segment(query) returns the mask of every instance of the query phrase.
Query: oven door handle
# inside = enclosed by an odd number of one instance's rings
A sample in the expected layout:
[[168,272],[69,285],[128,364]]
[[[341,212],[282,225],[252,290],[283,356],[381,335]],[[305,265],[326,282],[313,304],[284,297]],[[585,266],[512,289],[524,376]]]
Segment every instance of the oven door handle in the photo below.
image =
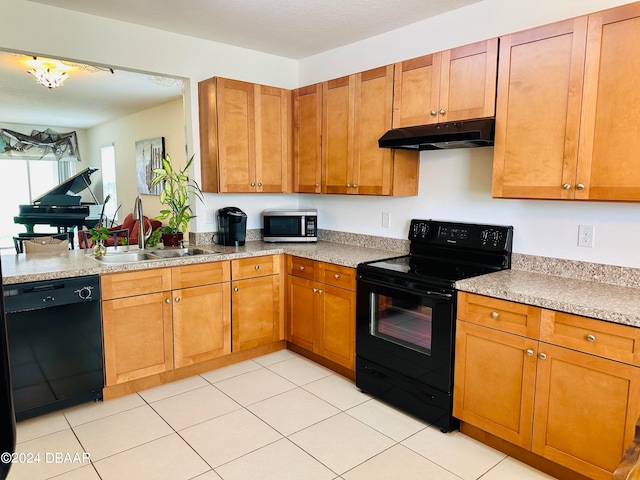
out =
[[386,283],[382,282],[369,278],[365,278],[361,276],[361,281],[383,287],[402,291],[413,294],[424,295],[444,299],[451,299],[453,296],[453,294],[449,293],[436,292],[428,290],[424,291],[425,290],[413,289],[404,287],[393,284]]

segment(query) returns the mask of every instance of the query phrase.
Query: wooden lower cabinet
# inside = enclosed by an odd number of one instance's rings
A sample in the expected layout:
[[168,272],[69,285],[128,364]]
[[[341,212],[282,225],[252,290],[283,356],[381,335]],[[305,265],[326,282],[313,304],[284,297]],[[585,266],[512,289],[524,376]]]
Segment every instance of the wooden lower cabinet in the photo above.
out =
[[[640,413],[640,369],[637,365],[603,357],[602,352],[619,352],[611,355],[620,356],[622,350],[630,350],[626,358],[633,358],[631,351],[636,349],[637,329],[567,314],[540,309],[540,338],[564,339],[559,345],[499,330],[500,326],[488,327],[483,324],[499,321],[502,313],[497,313],[495,299],[460,292],[456,340],[456,356],[454,390],[454,416],[469,424],[592,479],[610,479],[626,448],[633,438],[635,423]],[[487,305],[483,320],[480,308],[469,308],[469,304],[477,305]],[[513,303],[514,311],[522,312],[523,305]],[[500,307],[506,312],[508,302],[500,301]]]
[[102,316],[103,320],[106,386],[112,386],[202,362],[231,352],[229,273],[229,262],[215,262],[175,267],[109,274],[102,277]]
[[280,283],[279,268],[280,256],[264,256],[233,260],[232,267],[232,350],[235,352],[271,343],[281,339],[281,330]]
[[[355,369],[355,273],[353,269],[289,256],[288,297],[289,307],[287,329],[287,340],[294,344],[351,370]],[[324,281],[308,279],[317,278]]]

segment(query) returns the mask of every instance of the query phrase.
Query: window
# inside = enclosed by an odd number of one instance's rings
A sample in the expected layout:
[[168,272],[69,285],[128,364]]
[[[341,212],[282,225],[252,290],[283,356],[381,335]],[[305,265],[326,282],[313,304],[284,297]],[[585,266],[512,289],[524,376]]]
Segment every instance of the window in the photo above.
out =
[[101,148],[102,183],[103,197],[105,200],[109,194],[110,198],[104,207],[104,213],[109,225],[110,225],[112,220],[116,223],[118,223],[115,217],[118,209],[118,204],[116,186],[115,148],[114,145],[108,145]]
[[[7,253],[15,253],[12,237],[25,232],[27,228],[23,225],[14,223],[14,216],[19,215],[19,205],[32,203],[32,198],[40,196],[55,186],[60,183],[59,164],[70,164],[74,162],[60,162],[52,160],[2,159],[0,163],[0,168],[2,172],[0,176],[0,203],[4,206],[0,212],[0,248]],[[34,225],[34,232],[50,232],[55,230],[47,225]]]

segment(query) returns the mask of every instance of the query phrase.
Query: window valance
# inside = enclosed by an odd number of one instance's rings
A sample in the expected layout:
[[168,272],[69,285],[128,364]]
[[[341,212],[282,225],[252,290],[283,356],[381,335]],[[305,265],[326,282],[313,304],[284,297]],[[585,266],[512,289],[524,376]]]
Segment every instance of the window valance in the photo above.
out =
[[78,147],[77,136],[75,131],[64,133],[59,133],[49,129],[42,131],[32,130],[30,135],[24,134],[3,128],[0,128],[0,159],[26,158],[30,160],[40,160],[52,153],[58,161],[80,161],[80,153]]

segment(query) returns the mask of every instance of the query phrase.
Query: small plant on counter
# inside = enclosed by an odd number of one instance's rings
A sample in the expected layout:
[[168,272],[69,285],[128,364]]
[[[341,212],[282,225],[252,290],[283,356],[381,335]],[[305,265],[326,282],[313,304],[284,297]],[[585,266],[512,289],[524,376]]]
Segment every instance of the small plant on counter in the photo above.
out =
[[[194,160],[193,155],[182,169],[178,170],[174,168],[170,156],[166,155],[162,160],[162,168],[153,169],[155,176],[152,181],[151,188],[161,183],[162,187],[159,199],[160,203],[169,208],[160,210],[160,214],[154,220],[167,221],[168,225],[161,227],[163,233],[162,237],[165,245],[177,245],[182,239],[183,233],[187,230],[189,223],[195,216],[189,203],[189,194],[193,193],[203,203],[203,194],[197,182],[189,177],[187,172]],[[168,236],[174,236],[170,240]]]

